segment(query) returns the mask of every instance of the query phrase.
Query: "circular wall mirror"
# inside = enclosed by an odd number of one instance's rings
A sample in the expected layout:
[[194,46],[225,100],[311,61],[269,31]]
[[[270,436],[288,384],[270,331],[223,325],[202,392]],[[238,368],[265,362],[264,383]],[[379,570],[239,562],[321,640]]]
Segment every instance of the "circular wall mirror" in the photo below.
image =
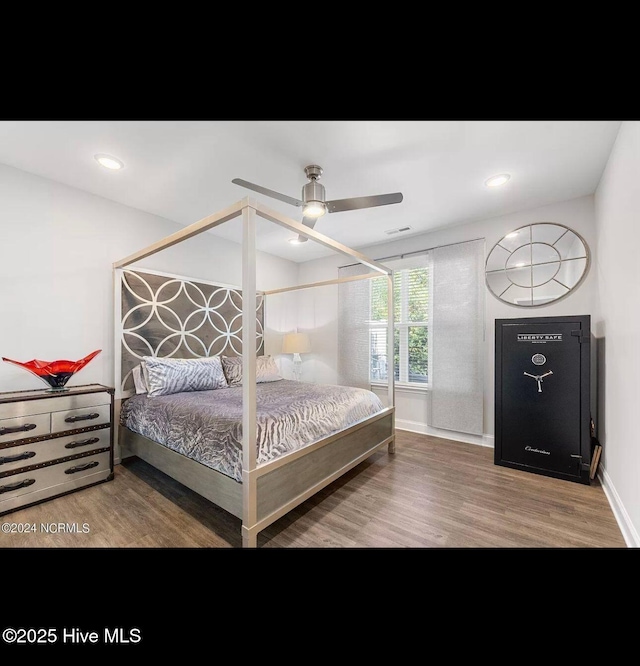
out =
[[549,222],[540,222],[521,227],[508,234],[493,247],[487,258],[485,269],[486,287],[500,300],[515,306],[526,307],[539,306],[561,299],[578,286],[586,274],[590,263],[589,249],[584,239],[576,232],[563,225]]

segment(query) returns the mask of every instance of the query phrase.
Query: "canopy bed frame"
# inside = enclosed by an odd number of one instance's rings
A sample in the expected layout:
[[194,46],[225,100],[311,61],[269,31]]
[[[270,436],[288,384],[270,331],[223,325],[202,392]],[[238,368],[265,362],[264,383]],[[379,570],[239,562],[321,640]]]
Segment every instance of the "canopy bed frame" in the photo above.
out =
[[[246,296],[242,301],[242,483],[120,425],[117,442],[122,456],[135,455],[242,520],[242,547],[256,547],[259,532],[386,445],[390,454],[395,452],[394,372],[388,373],[388,406],[381,411],[304,447],[284,454],[266,463],[257,463],[256,427],[256,363],[257,353],[256,302]],[[386,275],[387,280],[389,317],[387,337],[389,358],[393,358],[393,270],[280,213],[273,211],[250,197],[209,216],[113,264],[115,303],[115,381],[118,406],[134,392],[123,387],[122,358],[123,347],[122,282],[127,267],[165,249],[238,217],[242,217],[242,294],[261,294],[265,300],[273,294]],[[272,222],[351,258],[371,269],[367,274],[259,292],[256,285],[256,216]]]

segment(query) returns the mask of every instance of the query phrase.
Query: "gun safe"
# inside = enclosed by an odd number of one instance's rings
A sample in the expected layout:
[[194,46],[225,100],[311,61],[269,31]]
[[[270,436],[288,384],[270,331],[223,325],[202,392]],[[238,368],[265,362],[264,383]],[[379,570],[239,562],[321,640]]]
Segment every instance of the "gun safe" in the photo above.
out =
[[589,474],[591,450],[590,411],[591,384],[590,361],[590,315],[575,316],[536,317],[495,320],[495,464],[585,484],[590,484]]

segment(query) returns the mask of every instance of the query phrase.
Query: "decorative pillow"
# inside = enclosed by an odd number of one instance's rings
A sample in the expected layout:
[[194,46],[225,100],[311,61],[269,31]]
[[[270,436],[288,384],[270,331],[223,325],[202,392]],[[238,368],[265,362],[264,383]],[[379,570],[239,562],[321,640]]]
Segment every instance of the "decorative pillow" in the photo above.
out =
[[149,381],[148,370],[146,364],[146,363],[143,359],[140,364],[141,370],[141,374],[144,387],[146,392],[148,392],[149,388]]
[[242,380],[242,357],[230,357],[222,356],[221,360],[223,369],[229,387],[241,386]]
[[212,390],[228,386],[222,367],[221,360],[219,356],[205,358],[183,359],[143,357],[148,375],[148,396],[157,396],[190,391]]
[[140,363],[133,368],[132,373],[136,394],[143,394],[148,392],[148,388],[146,383],[144,380]]
[[255,360],[257,361],[256,370],[256,383],[263,383],[276,381],[284,379],[283,378],[279,371],[274,359],[270,356],[260,356]]
[[[278,369],[274,359],[270,356],[258,356],[256,359],[256,383],[263,383],[277,381],[283,379]],[[242,357],[230,357],[222,356],[222,366],[229,386],[242,386]]]

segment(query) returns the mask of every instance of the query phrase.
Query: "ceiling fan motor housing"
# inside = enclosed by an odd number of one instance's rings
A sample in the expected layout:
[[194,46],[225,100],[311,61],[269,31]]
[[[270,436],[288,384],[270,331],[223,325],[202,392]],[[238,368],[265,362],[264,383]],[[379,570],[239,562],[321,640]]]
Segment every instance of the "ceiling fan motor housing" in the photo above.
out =
[[325,202],[325,189],[323,185],[319,183],[314,179],[303,186],[302,191],[302,199],[304,203],[312,201],[316,201]]
[[317,182],[324,170],[318,165],[313,164],[307,166],[304,168],[305,174],[309,181],[302,189],[302,199],[304,203],[315,201],[326,202],[325,187]]

